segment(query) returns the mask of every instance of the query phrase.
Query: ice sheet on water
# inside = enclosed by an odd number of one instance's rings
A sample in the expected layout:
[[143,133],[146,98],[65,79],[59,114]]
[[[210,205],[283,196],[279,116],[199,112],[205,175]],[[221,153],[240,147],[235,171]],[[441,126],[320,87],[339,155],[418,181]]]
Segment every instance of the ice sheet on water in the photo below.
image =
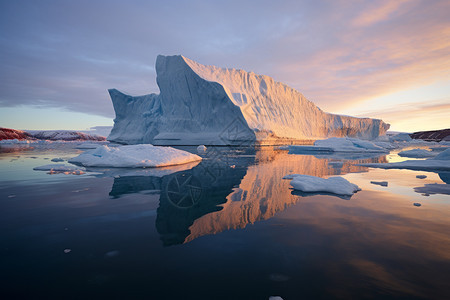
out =
[[436,156],[436,153],[424,149],[416,148],[417,149],[406,150],[399,152],[398,155],[402,157],[419,158],[427,158]]
[[89,150],[69,160],[69,162],[83,165],[89,167],[113,167],[132,168],[155,167],[162,167],[183,164],[202,160],[202,158],[197,155],[170,147],[166,147],[154,146],[150,144],[139,144],[137,145],[132,145],[113,147],[109,147],[105,145],[92,150]]
[[361,189],[358,186],[348,181],[344,178],[339,176],[333,177],[326,179],[319,177],[307,175],[297,174],[290,174],[283,177],[283,179],[291,179],[291,185],[295,190],[299,190],[305,192],[326,192],[334,194],[343,195],[351,195]]
[[420,187],[415,187],[414,190],[415,192],[428,195],[433,194],[439,194],[450,195],[450,184],[440,184],[434,183],[436,184],[425,184],[424,186]]

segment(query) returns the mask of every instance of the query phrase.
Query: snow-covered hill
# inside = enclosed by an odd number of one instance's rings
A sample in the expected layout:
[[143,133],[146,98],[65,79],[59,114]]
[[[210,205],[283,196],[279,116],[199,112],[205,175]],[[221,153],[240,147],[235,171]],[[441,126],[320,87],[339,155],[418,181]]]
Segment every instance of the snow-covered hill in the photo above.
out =
[[89,134],[77,131],[65,130],[26,130],[26,131],[7,128],[0,128],[0,140],[11,140],[15,139],[20,140],[50,140],[77,141],[81,140],[98,141],[104,141],[107,139],[105,137],[96,135]]
[[114,89],[109,91],[111,96],[116,114],[115,124],[107,140],[129,144],[150,143],[157,145],[196,145],[200,144],[219,145],[238,145],[252,143],[276,144],[298,140],[348,136],[366,139],[372,139],[385,133],[390,126],[379,119],[356,118],[325,113],[296,90],[276,81],[269,77],[235,69],[227,69],[202,65],[182,56],[163,56],[159,55],[156,62],[157,82],[161,93],[137,97],[128,96]]

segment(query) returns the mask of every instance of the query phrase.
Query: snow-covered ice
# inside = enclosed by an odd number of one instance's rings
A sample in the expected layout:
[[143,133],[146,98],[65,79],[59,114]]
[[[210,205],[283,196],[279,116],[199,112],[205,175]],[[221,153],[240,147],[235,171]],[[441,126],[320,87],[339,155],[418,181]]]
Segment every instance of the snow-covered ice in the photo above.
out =
[[52,141],[61,140],[68,141],[83,140],[104,141],[105,139],[103,136],[92,135],[77,131],[65,130],[27,130],[26,132],[34,138],[44,140],[54,140]]
[[354,138],[346,138],[348,137],[341,138],[333,137],[327,139],[315,141],[313,146],[295,145],[291,145],[283,147],[284,149],[288,148],[291,154],[299,154],[315,152],[324,153],[388,153],[388,150],[373,143],[369,141],[362,140]]
[[116,114],[115,124],[107,140],[128,144],[149,143],[156,145],[237,145],[257,143],[278,144],[280,140],[298,140],[323,138],[333,136],[349,136],[367,139],[371,139],[385,133],[390,126],[379,119],[359,118],[330,114],[323,111],[297,91],[269,77],[241,70],[220,68],[202,65],[182,56],[163,56],[159,55],[156,62],[157,83],[161,93],[135,97],[124,94],[114,89],[109,90]]
[[351,195],[361,189],[358,186],[348,181],[344,178],[339,176],[333,177],[326,179],[319,177],[307,175],[297,174],[286,175],[283,179],[291,179],[290,185],[296,190],[299,190],[305,192],[324,192],[341,195]]
[[419,158],[426,158],[435,156],[437,154],[430,151],[424,149],[416,148],[418,149],[405,150],[398,153],[398,155],[402,157]]
[[112,167],[131,168],[154,167],[160,167],[183,164],[202,160],[202,158],[197,155],[170,147],[166,147],[154,146],[150,144],[140,144],[138,145],[132,145],[113,147],[109,147],[105,145],[92,150],[89,150],[69,160],[70,163],[75,163],[90,167]]

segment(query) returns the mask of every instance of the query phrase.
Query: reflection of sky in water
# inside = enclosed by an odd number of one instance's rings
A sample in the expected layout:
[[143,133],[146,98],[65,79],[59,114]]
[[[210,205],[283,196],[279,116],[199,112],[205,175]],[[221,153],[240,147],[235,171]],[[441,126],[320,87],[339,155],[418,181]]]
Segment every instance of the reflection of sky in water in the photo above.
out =
[[[153,296],[170,295],[175,298],[209,298],[267,298],[271,295],[283,295],[285,299],[345,297],[359,298],[370,295],[385,298],[400,296],[438,298],[448,291],[447,281],[450,271],[450,239],[445,229],[450,228],[449,206],[450,195],[436,194],[425,197],[414,191],[414,187],[443,182],[437,173],[403,170],[370,169],[353,164],[367,162],[386,162],[385,156],[355,160],[334,158],[329,159],[307,155],[293,155],[263,147],[260,152],[249,149],[231,150],[224,148],[211,148],[203,161],[197,165],[143,173],[138,170],[95,170],[103,172],[83,175],[52,175],[31,170],[35,166],[51,163],[47,158],[75,156],[77,150],[34,151],[0,154],[0,191],[1,198],[0,221],[4,242],[10,246],[1,250],[2,263],[10,277],[5,279],[10,286],[18,288],[24,280],[31,281],[43,295],[48,293],[45,282],[51,280],[57,283],[56,291],[76,288],[81,293],[95,289],[113,297],[120,294],[119,286]],[[290,188],[289,181],[280,179],[291,172],[324,177],[340,174],[363,189],[347,201],[331,195],[295,195]],[[388,187],[371,184],[370,181],[388,181]],[[225,282],[230,289],[218,295]],[[427,175],[426,179],[418,179],[415,175]],[[412,206],[414,202],[421,202],[421,207]],[[63,249],[71,249],[70,254],[64,254]],[[173,290],[174,280],[179,288]],[[68,275],[61,279],[61,271]],[[18,154],[20,159],[12,161]]]

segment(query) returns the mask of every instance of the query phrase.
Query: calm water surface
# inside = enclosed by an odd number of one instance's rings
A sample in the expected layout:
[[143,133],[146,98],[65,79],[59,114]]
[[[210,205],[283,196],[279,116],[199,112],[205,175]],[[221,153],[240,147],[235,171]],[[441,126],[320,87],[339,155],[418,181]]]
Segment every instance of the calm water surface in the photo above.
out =
[[[354,165],[363,162],[385,162],[401,159],[395,154],[378,157],[328,157],[308,155],[295,155],[268,147],[260,149],[246,148],[209,148],[202,163],[162,169],[93,169],[83,175],[48,174],[42,171],[32,171],[33,167],[50,163],[54,157],[71,158],[82,151],[61,145],[52,149],[0,149],[0,164],[1,294],[10,299],[88,299],[93,298],[136,299],[265,299],[277,295],[287,299],[450,299],[450,195],[427,193],[423,188],[427,184],[450,184],[450,174],[401,170],[371,169]],[[289,181],[281,178],[290,172],[325,177],[339,174],[363,189],[351,197],[299,193],[290,189]],[[370,181],[388,181],[388,187],[371,184]],[[415,175],[426,175],[427,179],[418,179]],[[196,148],[183,148],[192,152]]]

